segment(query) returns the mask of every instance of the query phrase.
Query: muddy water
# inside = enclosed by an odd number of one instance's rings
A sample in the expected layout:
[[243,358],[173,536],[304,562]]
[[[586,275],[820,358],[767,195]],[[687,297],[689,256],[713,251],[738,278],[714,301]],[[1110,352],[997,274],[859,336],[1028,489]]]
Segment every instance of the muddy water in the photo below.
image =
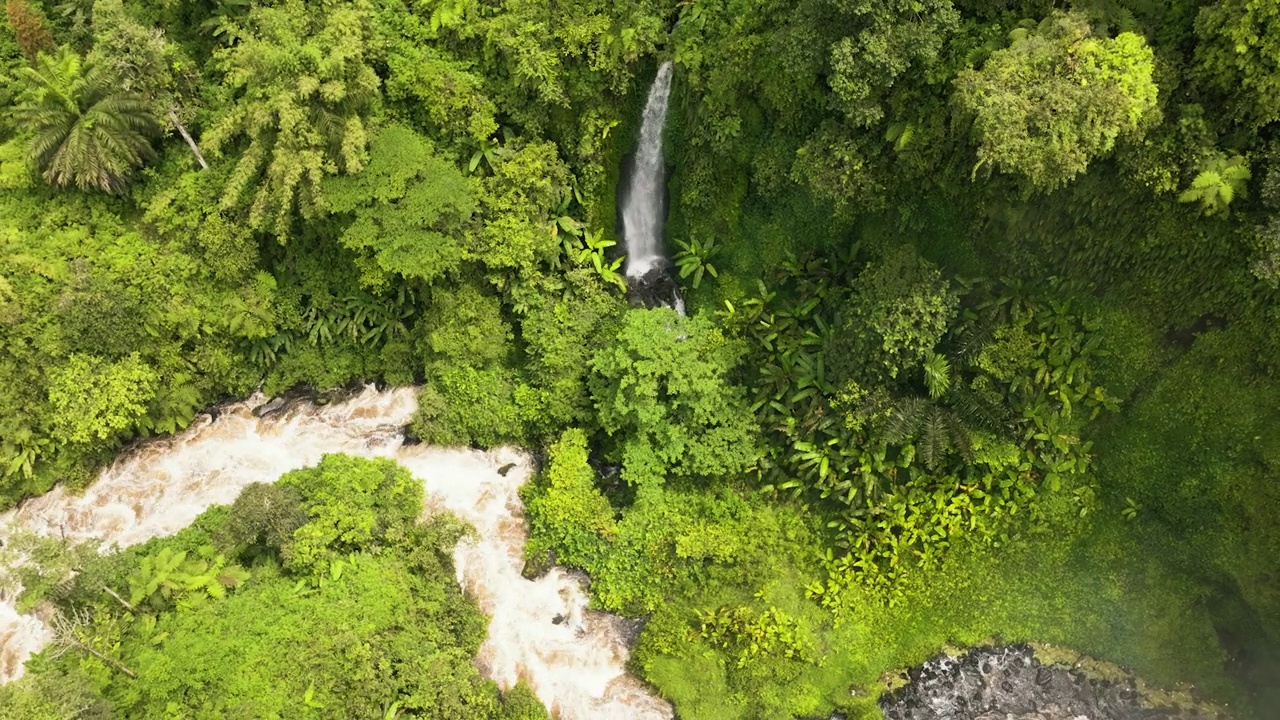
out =
[[[404,445],[401,431],[416,407],[416,392],[408,388],[379,391],[369,387],[349,400],[320,407],[302,403],[261,419],[252,413],[268,399],[260,396],[222,409],[216,420],[204,415],[184,433],[125,454],[80,497],[58,489],[0,517],[0,539],[15,527],[76,538],[97,538],[122,547],[179,531],[210,505],[231,503],[247,483],[273,481],[286,471],[315,464],[325,452],[394,458],[425,483],[429,509],[447,509],[476,526],[478,536],[460,543],[454,554],[458,581],[491,618],[489,634],[476,659],[483,671],[505,689],[524,677],[548,707],[564,718],[672,718],[671,708],[623,670],[628,654],[625,620],[587,609],[587,597],[579,579],[557,567],[535,582],[521,576],[525,531],[517,489],[531,476],[531,458],[516,450],[477,451]],[[47,630],[37,619],[17,614],[10,599],[0,602],[0,682],[19,677],[25,658],[48,642]],[[505,475],[498,470],[512,463]]]

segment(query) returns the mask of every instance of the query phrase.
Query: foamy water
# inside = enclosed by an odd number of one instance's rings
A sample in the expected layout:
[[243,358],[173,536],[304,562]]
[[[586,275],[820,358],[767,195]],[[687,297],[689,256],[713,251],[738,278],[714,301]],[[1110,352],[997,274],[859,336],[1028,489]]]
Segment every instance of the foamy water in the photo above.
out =
[[673,71],[672,61],[666,61],[660,67],[648,94],[643,114],[639,141],[622,211],[623,223],[623,236],[627,258],[624,273],[631,278],[642,278],[665,260],[662,249],[663,199],[665,178],[662,149],[662,137],[667,111]]
[[[229,504],[249,482],[271,482],[287,471],[316,464],[325,453],[394,458],[425,483],[428,508],[445,508],[476,526],[477,537],[461,541],[454,553],[458,582],[491,618],[489,634],[476,659],[484,674],[506,689],[523,677],[552,712],[567,720],[595,718],[672,718],[671,707],[624,671],[628,650],[623,619],[587,609],[588,599],[579,580],[558,567],[534,582],[520,576],[526,532],[517,490],[531,475],[530,457],[514,449],[487,452],[404,445],[401,430],[416,408],[416,390],[407,388],[379,391],[369,388],[349,400],[322,407],[300,405],[273,417],[257,418],[251,412],[267,400],[262,395],[223,409],[216,421],[204,415],[184,433],[128,453],[107,469],[83,495],[73,496],[59,488],[0,517],[0,540],[17,528],[80,539],[95,538],[123,547],[179,531],[212,504]],[[0,682],[18,678],[27,657],[49,641],[48,629],[36,618],[16,613],[12,597],[0,603]],[[504,477],[498,469],[514,463]]]

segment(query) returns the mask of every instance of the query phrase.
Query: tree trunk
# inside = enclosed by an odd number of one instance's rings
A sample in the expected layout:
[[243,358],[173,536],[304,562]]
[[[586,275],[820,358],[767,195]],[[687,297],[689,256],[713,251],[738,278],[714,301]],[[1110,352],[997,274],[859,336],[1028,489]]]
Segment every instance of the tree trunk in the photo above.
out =
[[86,643],[77,643],[82,649],[108,664],[116,668],[132,679],[136,679],[136,674],[130,669],[118,661],[98,651]]
[[103,584],[102,589],[130,612],[136,612],[135,608],[130,603],[126,601],[118,594],[110,588],[104,585]]
[[180,121],[174,109],[171,108],[168,112],[168,118],[184,139],[196,157],[202,169],[208,169],[209,166],[197,145],[186,129]]

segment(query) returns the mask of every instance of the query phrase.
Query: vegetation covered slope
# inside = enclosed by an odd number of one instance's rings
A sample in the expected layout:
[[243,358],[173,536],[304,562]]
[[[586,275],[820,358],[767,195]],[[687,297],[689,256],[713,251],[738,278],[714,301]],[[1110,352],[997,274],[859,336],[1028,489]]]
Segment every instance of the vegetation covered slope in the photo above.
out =
[[[836,707],[873,716],[883,674],[951,644],[998,638],[1058,643],[1130,666],[1156,684],[1191,683],[1244,718],[1278,706],[1280,498],[1276,498],[1280,271],[1280,20],[1272,0],[728,0],[538,3],[515,0],[362,0],[165,3],[8,0],[0,45],[5,113],[0,141],[0,501],[10,505],[60,482],[79,486],[126,441],[183,428],[202,405],[256,388],[331,387],[358,378],[424,386],[413,432],[430,443],[546,446],[544,477],[528,489],[531,558],[587,568],[599,606],[648,618],[633,665],[688,718],[818,716]],[[653,69],[669,57],[676,66],[669,123],[670,239],[692,316],[626,307],[615,270],[614,188]]]

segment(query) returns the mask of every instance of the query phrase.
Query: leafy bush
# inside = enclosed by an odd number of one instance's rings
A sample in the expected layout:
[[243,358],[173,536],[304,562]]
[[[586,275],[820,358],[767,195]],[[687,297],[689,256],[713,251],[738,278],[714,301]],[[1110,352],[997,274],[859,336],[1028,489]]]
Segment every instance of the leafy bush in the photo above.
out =
[[530,526],[530,538],[526,546],[526,557],[536,562],[554,551],[556,563],[582,567],[594,561],[616,535],[617,529],[612,507],[595,486],[596,474],[588,463],[586,434],[580,429],[569,429],[549,448],[547,466],[538,483],[521,490],[526,499],[525,516]]
[[1088,19],[1083,14],[1055,12],[1033,28],[1018,28],[1011,33],[1012,45],[992,53],[980,69],[964,69],[956,77],[954,100],[961,113],[975,118],[974,131],[979,144],[977,168],[989,163],[999,170],[1018,173],[1035,189],[1052,190],[1086,171],[1090,163],[1113,150],[1118,137],[1140,136],[1158,115],[1153,52],[1141,35],[1124,31],[1114,38],[1096,37]]
[[624,479],[638,486],[661,484],[668,475],[685,479],[733,476],[745,470],[755,458],[754,434],[742,392],[729,380],[741,354],[740,346],[724,337],[705,315],[686,318],[662,308],[649,310],[631,310],[622,318],[622,327],[612,346],[604,348],[593,357],[590,384],[600,424],[617,441]]
[[279,482],[284,488],[295,488],[303,498],[303,508],[310,519],[293,532],[292,542],[284,548],[286,566],[304,575],[320,576],[329,572],[331,561],[361,548],[373,551],[403,542],[413,524],[422,512],[423,492],[422,483],[393,461],[385,459],[365,460],[342,455],[326,455],[316,467],[293,471],[283,476]]
[[295,531],[307,523],[309,518],[303,504],[303,494],[297,487],[284,484],[251,483],[243,488],[232,505],[218,537],[220,546],[239,555],[252,555],[257,551],[280,553],[292,544]]
[[870,384],[884,384],[917,367],[936,346],[957,312],[958,298],[936,267],[917,256],[913,248],[905,245],[890,251],[882,261],[869,263],[853,282],[854,291],[848,298],[843,320],[827,351],[834,381],[838,383],[852,378]]

